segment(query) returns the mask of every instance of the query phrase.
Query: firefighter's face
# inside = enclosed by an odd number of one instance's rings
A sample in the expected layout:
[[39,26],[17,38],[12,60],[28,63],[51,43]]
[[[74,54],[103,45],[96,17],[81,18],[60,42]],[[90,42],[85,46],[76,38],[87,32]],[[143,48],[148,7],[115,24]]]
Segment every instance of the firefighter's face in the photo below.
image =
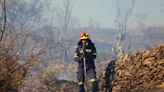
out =
[[87,43],[87,40],[82,40],[83,45],[84,44]]

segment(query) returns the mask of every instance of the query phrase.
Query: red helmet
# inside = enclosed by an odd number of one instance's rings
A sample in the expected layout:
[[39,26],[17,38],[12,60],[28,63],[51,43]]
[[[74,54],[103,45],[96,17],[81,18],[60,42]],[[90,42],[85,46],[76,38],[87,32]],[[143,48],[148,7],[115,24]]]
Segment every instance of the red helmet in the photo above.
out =
[[88,34],[84,32],[84,33],[81,34],[80,37],[81,40],[86,39],[90,39],[89,35]]

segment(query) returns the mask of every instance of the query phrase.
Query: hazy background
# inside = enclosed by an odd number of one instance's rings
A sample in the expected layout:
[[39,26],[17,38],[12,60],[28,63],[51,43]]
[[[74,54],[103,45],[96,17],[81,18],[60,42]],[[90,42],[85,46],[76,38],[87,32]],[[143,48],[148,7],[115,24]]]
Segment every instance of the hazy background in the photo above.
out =
[[[7,62],[14,62],[12,63],[4,63],[8,65],[4,66],[0,65],[0,68],[4,69],[8,69],[11,73],[21,74],[21,81],[23,80],[21,87],[33,88],[42,86],[44,80],[46,81],[50,79],[65,79],[71,81],[77,81],[76,76],[76,71],[77,63],[73,59],[73,53],[79,39],[80,34],[84,32],[89,33],[91,39],[95,44],[97,50],[97,54],[96,65],[97,76],[99,75],[101,70],[104,69],[109,61],[114,59],[119,58],[126,54],[131,55],[138,51],[143,50],[149,49],[156,45],[164,43],[164,0],[1,0],[0,15],[0,26],[1,30],[0,37],[0,61]],[[6,73],[3,75],[10,76],[14,76]],[[10,80],[15,84],[17,82]],[[13,66],[11,68],[5,66]],[[5,76],[2,78],[6,78]]]
[[[115,19],[117,15],[117,0],[73,0],[73,7],[72,16],[76,18],[80,23],[78,23],[82,26],[87,26],[89,25],[89,21],[93,19],[94,20],[97,22],[99,22],[101,27],[110,28],[115,28]],[[147,26],[151,26],[155,25],[159,26],[164,24],[164,18],[162,18],[164,14],[162,12],[162,8],[163,0],[137,0],[134,7],[132,15],[129,19],[129,23],[128,21],[129,27],[136,27],[139,25],[138,22],[141,21]],[[120,1],[120,6],[123,11],[121,12],[125,12],[126,9],[130,7],[131,3],[131,0],[125,0],[127,1],[121,0]],[[62,0],[51,0],[52,4],[51,6],[54,7],[60,7],[64,4],[62,4]]]

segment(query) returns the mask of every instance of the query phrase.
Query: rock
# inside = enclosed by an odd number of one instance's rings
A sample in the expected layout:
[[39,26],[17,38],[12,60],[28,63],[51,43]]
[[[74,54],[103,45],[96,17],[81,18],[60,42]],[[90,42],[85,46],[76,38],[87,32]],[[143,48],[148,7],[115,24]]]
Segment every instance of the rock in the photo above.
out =
[[142,65],[147,65],[147,66],[151,65],[155,63],[155,58],[153,57],[149,58],[148,58],[143,61]]
[[[124,57],[114,61],[116,62],[112,64],[108,63],[113,66],[107,66],[110,67],[114,67],[111,69],[109,68],[104,70],[102,74],[104,76],[100,76],[99,80],[99,84],[101,84],[101,89],[106,89],[106,90],[110,89],[105,87],[107,86],[102,86],[107,80],[110,81],[108,85],[109,85],[112,87],[112,92],[149,92],[164,92],[162,91],[154,90],[155,89],[160,89],[164,90],[164,44],[163,44],[153,48],[152,48],[148,51],[144,51],[138,52],[133,56],[129,56],[127,55]],[[113,71],[113,72],[109,74],[105,74],[109,71]],[[102,91],[100,92],[107,92],[109,91],[100,90]],[[150,89],[154,89],[152,90]]]

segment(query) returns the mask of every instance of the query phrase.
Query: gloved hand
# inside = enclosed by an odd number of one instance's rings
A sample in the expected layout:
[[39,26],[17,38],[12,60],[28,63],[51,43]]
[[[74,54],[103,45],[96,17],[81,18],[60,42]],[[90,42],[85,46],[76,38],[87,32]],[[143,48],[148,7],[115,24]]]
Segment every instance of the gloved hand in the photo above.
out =
[[83,62],[83,57],[79,57],[75,58],[75,61],[81,63]]
[[84,50],[81,56],[82,58],[87,56],[86,55],[85,51]]
[[83,63],[83,58],[87,57],[86,56],[85,52],[84,54],[83,52],[77,59],[77,60],[79,63]]

